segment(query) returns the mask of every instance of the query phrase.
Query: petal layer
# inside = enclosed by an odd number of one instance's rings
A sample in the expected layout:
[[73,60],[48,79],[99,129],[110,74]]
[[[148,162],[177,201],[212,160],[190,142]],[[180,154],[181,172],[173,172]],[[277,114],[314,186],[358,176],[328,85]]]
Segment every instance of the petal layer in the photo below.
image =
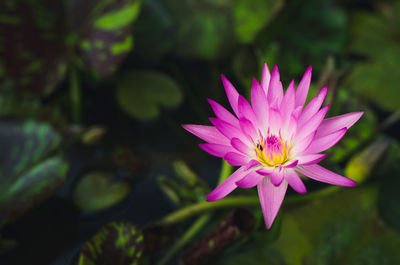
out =
[[352,180],[341,175],[335,173],[316,164],[313,165],[297,167],[296,170],[301,173],[308,177],[318,181],[330,184],[342,186],[355,186],[356,182]]
[[337,116],[324,119],[318,128],[316,138],[318,138],[332,133],[344,127],[349,128],[356,122],[360,119],[364,112],[351,112],[353,113],[349,113]]
[[297,192],[303,194],[307,192],[306,188],[301,179],[298,175],[294,170],[289,170],[291,171],[287,171],[285,175],[285,178],[289,185]]
[[265,178],[257,185],[258,193],[260,201],[265,222],[267,230],[271,228],[272,224],[276,217],[281,205],[285,195],[287,188],[287,183],[284,179],[280,186],[277,187],[272,184],[269,178]]
[[343,137],[347,130],[347,127],[342,129],[328,135],[315,139],[313,141],[310,145],[305,151],[305,153],[309,153],[310,154],[314,153],[318,153],[326,150],[334,145]]
[[265,177],[261,175],[254,171],[250,172],[250,173],[240,180],[236,182],[236,185],[242,188],[252,188],[256,186],[263,178]]
[[209,201],[215,201],[223,198],[237,188],[236,182],[242,178],[248,173],[245,169],[244,167],[241,167],[238,169],[222,183],[218,186],[210,193],[207,195],[206,200]]
[[295,106],[297,107],[299,106],[303,107],[306,100],[309,89],[310,84],[311,80],[311,76],[312,68],[310,65],[305,72],[300,82],[296,91],[296,102]]
[[204,144],[199,144],[199,146],[200,148],[214,156],[219,157],[223,157],[229,152],[236,151],[230,146],[222,145],[218,144],[208,143],[202,143]]
[[207,142],[220,144],[229,145],[230,141],[227,137],[220,133],[214,126],[196,125],[183,125],[183,128],[190,132],[201,139]]

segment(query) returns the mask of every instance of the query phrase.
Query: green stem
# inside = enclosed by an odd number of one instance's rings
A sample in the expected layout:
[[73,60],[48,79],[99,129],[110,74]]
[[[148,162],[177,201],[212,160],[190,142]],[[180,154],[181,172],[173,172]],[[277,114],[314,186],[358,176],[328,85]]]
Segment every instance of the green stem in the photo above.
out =
[[71,102],[72,120],[75,123],[80,123],[81,121],[81,92],[79,82],[78,74],[76,70],[77,69],[72,68],[70,71],[70,98]]
[[227,160],[222,159],[221,171],[218,182],[218,186],[220,184],[228,178],[231,174],[233,170],[233,168],[230,164],[225,161]]
[[[259,198],[256,196],[234,196],[226,198],[213,202],[200,202],[180,209],[164,217],[159,223],[162,224],[170,224],[179,222],[191,217],[198,215],[205,212],[213,211],[217,209],[242,206],[259,206]],[[298,195],[288,196],[285,200],[284,204],[291,204],[298,203],[311,200],[329,195],[339,190],[341,188],[334,186],[330,186],[330,187],[311,193],[304,195]]]
[[158,265],[164,265],[173,258],[178,251],[192,239],[192,237],[196,235],[198,231],[200,231],[204,225],[208,222],[211,217],[211,213],[209,213],[201,216],[196,220],[182,236],[182,237],[177,240],[173,245],[166,253],[157,264]]
[[[184,245],[192,239],[192,237],[196,235],[198,231],[200,231],[204,225],[208,222],[212,215],[211,213],[206,213],[201,215],[182,236],[179,240],[177,240],[158,263],[157,265],[163,265],[167,263]],[[233,167],[224,160],[222,160],[221,171],[219,176],[218,185],[222,183],[232,173]]]

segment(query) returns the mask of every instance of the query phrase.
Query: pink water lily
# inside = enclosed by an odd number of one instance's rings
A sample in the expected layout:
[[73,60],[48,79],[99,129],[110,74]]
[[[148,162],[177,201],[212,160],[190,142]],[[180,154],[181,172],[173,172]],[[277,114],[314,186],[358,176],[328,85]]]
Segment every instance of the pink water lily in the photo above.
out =
[[271,227],[281,205],[289,184],[297,193],[306,193],[306,188],[301,179],[299,173],[312,179],[331,184],[343,186],[356,186],[354,181],[324,168],[317,164],[327,155],[321,153],[336,144],[344,135],[349,128],[362,116],[363,112],[355,112],[324,119],[329,106],[321,107],[327,92],[327,87],[323,87],[316,96],[304,107],[310,85],[312,68],[308,67],[296,90],[293,79],[284,93],[277,65],[273,69],[271,75],[266,63],[264,65],[261,84],[254,78],[251,89],[251,105],[244,97],[240,95],[231,83],[222,75],[222,81],[234,115],[215,101],[208,100],[217,118],[209,118],[213,126],[195,125],[183,125],[185,129],[205,141],[199,146],[207,152],[215,156],[224,158],[231,166],[240,166],[237,170],[207,196],[207,201],[214,201],[223,198],[238,187],[245,188],[257,187],[264,218],[267,229]]

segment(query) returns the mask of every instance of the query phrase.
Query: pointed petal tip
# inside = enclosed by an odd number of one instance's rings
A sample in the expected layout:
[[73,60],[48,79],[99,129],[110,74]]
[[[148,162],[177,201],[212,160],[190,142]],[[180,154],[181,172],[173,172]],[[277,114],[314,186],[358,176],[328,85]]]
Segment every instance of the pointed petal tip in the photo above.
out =
[[195,127],[198,125],[190,124],[182,124],[182,126],[181,124],[182,128],[191,133],[195,135],[196,135],[195,132],[194,126]]
[[293,168],[297,166],[299,161],[298,160],[294,160],[294,161],[284,166],[284,168]]
[[340,186],[347,187],[353,187],[357,186],[357,182],[356,182],[353,180],[347,177],[345,177],[345,178],[342,182],[341,184],[340,182]]
[[219,119],[218,118],[210,117],[209,120],[215,127],[215,123],[217,123]]
[[357,121],[364,115],[364,111],[357,111],[359,112],[354,112],[355,116],[357,117],[356,121]]
[[218,199],[213,193],[212,191],[211,193],[209,193],[206,197],[206,201],[210,202],[217,201]]
[[320,95],[325,94],[327,93],[328,87],[329,86],[326,86],[322,87],[319,93]]

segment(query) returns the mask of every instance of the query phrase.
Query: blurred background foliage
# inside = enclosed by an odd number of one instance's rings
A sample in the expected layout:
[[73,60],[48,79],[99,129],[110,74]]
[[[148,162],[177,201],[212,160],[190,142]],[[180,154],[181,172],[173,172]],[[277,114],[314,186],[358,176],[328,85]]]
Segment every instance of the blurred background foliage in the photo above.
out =
[[[100,265],[151,264],[285,264],[290,265],[313,264],[400,264],[400,194],[397,190],[400,183],[400,106],[398,85],[400,80],[400,1],[319,0],[301,1],[266,0],[62,0],[3,0],[0,4],[0,220],[0,264]],[[331,105],[328,116],[360,110],[366,111],[364,116],[329,153],[322,164],[357,181],[358,187],[347,190],[307,181],[308,195],[299,198],[291,190],[272,230],[266,232],[254,190],[235,191],[232,195],[250,197],[244,208],[226,207],[214,212],[197,212],[177,221],[168,214],[204,203],[206,194],[233,169],[197,148],[198,140],[186,133],[180,126],[185,123],[207,123],[211,112],[206,100],[210,98],[227,105],[219,75],[223,72],[242,94],[249,95],[252,76],[259,78],[264,61],[270,66],[278,64],[285,87],[294,78],[297,84],[308,64],[314,66],[310,97],[316,95],[322,86],[329,85],[326,103]]]

